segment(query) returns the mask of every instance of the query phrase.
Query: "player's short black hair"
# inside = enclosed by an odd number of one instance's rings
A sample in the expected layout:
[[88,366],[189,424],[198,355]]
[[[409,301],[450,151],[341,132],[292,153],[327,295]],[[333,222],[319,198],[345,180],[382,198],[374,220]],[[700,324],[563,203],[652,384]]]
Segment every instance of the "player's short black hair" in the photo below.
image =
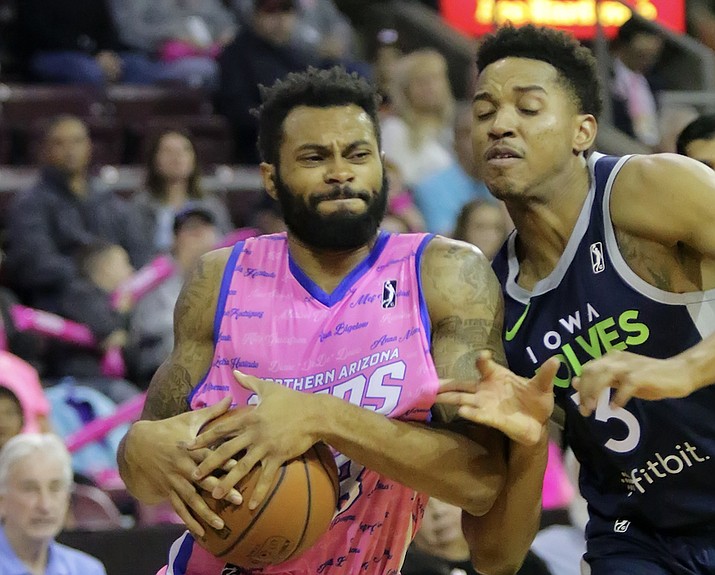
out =
[[518,28],[511,25],[507,25],[500,28],[493,34],[486,36],[477,53],[477,68],[480,73],[489,65],[503,58],[512,57],[544,61],[556,68],[563,84],[572,94],[580,113],[593,114],[597,119],[602,109],[601,93],[597,71],[595,58],[590,50],[582,45],[572,36],[564,32],[549,28],[532,25],[528,25]]
[[284,120],[293,109],[300,106],[327,108],[354,104],[362,108],[372,120],[378,145],[380,142],[380,132],[378,109],[380,100],[375,88],[370,82],[354,73],[349,73],[342,67],[336,66],[326,70],[310,68],[303,72],[291,73],[275,82],[271,87],[261,86],[262,104],[258,110],[259,120],[258,148],[262,161],[273,164],[278,164],[278,154],[282,138]]
[[698,117],[687,125],[679,134],[676,143],[676,150],[678,154],[687,155],[686,150],[688,145],[695,140],[706,139],[712,139],[715,135],[715,114],[707,114]]

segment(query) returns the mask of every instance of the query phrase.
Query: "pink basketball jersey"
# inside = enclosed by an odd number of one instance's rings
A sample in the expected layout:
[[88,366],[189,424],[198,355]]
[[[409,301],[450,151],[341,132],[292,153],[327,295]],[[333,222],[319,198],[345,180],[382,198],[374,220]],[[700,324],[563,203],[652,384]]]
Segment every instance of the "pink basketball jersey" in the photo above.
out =
[[[251,238],[236,245],[228,261],[223,278],[215,322],[215,350],[212,366],[189,398],[192,410],[213,404],[230,393],[236,406],[253,403],[256,398],[234,380],[234,369],[307,393],[328,393],[392,418],[421,421],[427,420],[437,392],[438,379],[430,351],[430,323],[420,284],[420,258],[431,236],[422,234],[393,235],[382,233],[369,255],[328,295],[291,260],[285,233]],[[426,496],[365,468],[336,451],[335,457],[340,479],[340,500],[331,526],[318,542],[298,558],[257,571],[266,575],[352,574],[382,575],[399,573],[403,558],[422,517]],[[204,551],[187,532],[172,547],[168,575],[223,575],[244,573],[243,569],[227,564]]]

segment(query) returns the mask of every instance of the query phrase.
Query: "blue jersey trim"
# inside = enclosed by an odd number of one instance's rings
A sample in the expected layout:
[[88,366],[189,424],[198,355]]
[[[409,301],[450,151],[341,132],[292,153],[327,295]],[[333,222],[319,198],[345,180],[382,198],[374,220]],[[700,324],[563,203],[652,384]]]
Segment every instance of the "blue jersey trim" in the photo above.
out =
[[187,533],[182,543],[172,566],[174,575],[185,575],[187,571],[188,563],[191,556],[194,544],[194,540],[192,536]]
[[295,279],[314,299],[327,307],[331,307],[342,300],[345,295],[362,276],[367,273],[377,260],[383,251],[391,234],[381,231],[373,248],[365,259],[361,262],[343,279],[332,293],[328,294],[313,281],[295,262],[289,251],[289,268]]
[[214,318],[214,346],[218,341],[220,328],[232,280],[232,277],[236,267],[237,259],[244,249],[245,241],[241,241],[235,244],[227,261],[221,281],[221,285]]
[[[218,341],[221,325],[230,288],[238,257],[243,252],[245,240],[235,244],[225,266],[222,277],[219,295],[216,306],[213,325],[213,333],[214,351]],[[200,379],[190,393],[188,397],[188,403],[190,405],[196,392],[205,381],[211,367],[209,364],[207,371]]]
[[428,234],[421,242],[416,252],[415,260],[416,276],[419,289],[419,303],[421,320],[425,331],[425,335],[428,345],[431,341],[431,322],[426,302],[424,298],[421,269],[421,263],[423,254],[429,242],[434,238],[434,234]]

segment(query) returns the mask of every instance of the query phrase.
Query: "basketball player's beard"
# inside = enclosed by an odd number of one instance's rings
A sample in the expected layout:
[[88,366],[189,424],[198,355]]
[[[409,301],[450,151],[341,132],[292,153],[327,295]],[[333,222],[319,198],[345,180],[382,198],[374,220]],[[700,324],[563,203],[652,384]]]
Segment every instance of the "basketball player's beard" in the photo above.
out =
[[[356,190],[348,186],[336,186],[327,194],[311,197],[308,203],[295,196],[276,172],[275,183],[277,196],[287,228],[298,239],[305,244],[315,248],[329,250],[342,250],[355,249],[369,243],[375,236],[386,211],[388,187],[386,174],[383,173],[382,185],[378,194],[374,194],[367,190]],[[320,201],[339,198],[359,198],[366,202],[368,210],[359,214],[341,211],[326,215],[322,214],[316,209]]]

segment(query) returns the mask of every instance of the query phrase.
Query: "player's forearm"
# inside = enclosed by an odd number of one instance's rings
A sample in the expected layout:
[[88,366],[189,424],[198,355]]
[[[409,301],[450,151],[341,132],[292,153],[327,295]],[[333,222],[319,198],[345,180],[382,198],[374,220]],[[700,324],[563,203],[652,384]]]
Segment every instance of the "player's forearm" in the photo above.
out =
[[[482,575],[512,575],[518,571],[538,530],[540,521],[542,488],[547,459],[547,434],[545,430],[542,439],[537,445],[529,447],[512,442],[509,447],[508,468],[504,487],[490,511],[485,515],[477,517],[463,513],[463,530],[470,547],[472,562],[476,570]],[[503,526],[510,525],[508,537],[504,537]]]
[[713,334],[703,340],[699,343],[672,359],[683,362],[684,372],[690,374],[690,380],[693,392],[712,384],[715,383],[715,334]]
[[491,432],[487,429],[484,441],[477,442],[455,431],[431,428],[424,424],[398,421],[330,396],[322,396],[320,431],[321,439],[348,457],[370,469],[382,474],[418,491],[422,491],[477,515],[485,513],[491,507],[503,484],[504,470],[503,444],[498,436],[493,442]]

